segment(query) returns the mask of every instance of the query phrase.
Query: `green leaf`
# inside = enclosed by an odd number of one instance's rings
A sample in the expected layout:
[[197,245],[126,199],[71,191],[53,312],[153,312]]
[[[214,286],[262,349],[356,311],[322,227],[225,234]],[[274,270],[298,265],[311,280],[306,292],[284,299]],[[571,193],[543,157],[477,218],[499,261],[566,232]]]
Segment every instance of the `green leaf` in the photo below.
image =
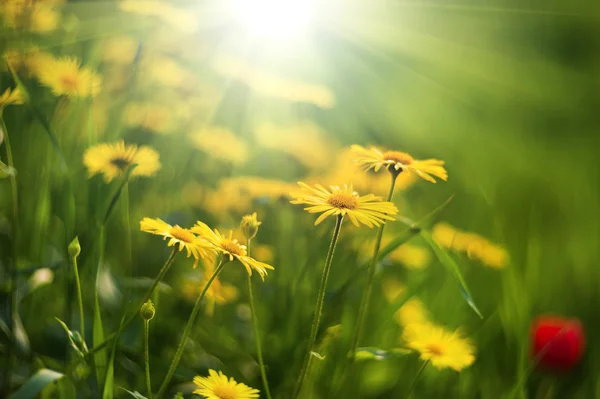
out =
[[113,399],[114,393],[114,363],[117,345],[118,345],[119,337],[123,327],[125,319],[125,314],[121,319],[117,333],[113,343],[112,349],[106,373],[106,376],[104,384],[103,394],[102,399]]
[[76,399],[76,392],[75,387],[70,379],[66,378],[58,380],[58,390],[60,399]]
[[389,350],[384,350],[379,348],[371,347],[361,347],[356,350],[355,357],[356,360],[378,360],[378,361],[391,359],[401,357],[411,353],[411,351],[406,349],[400,348],[396,348]]
[[128,182],[132,172],[137,166],[137,164],[132,164],[128,169],[122,179],[121,183],[113,196],[105,214],[103,221],[103,226],[105,225],[109,218],[116,204]]
[[456,280],[459,286],[459,290],[467,303],[476,314],[481,318],[484,318],[473,300],[469,289],[458,265],[451,256],[434,241],[431,234],[425,231],[421,231],[420,234],[423,239],[428,243],[442,264],[447,270]]
[[10,396],[8,399],[33,399],[49,384],[63,377],[65,374],[48,369],[41,369],[36,372],[20,389]]

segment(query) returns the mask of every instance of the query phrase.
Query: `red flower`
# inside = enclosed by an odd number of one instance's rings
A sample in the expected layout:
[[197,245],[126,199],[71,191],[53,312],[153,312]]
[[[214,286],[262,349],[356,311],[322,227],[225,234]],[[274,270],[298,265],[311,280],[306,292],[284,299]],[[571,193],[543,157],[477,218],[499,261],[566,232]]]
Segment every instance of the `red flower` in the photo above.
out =
[[532,356],[539,360],[539,365],[545,368],[560,371],[567,371],[573,368],[580,360],[583,354],[585,347],[585,336],[580,322],[576,319],[566,319],[556,316],[539,316],[532,324],[531,330],[532,348]]

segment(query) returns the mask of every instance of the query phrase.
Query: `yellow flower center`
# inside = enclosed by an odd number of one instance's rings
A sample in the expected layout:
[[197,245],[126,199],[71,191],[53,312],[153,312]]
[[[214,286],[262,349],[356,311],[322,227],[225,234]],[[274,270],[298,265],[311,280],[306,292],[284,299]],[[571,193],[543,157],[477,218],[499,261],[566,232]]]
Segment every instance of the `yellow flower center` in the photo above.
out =
[[246,252],[244,248],[234,239],[223,239],[220,244],[220,246],[224,251],[229,253],[233,255],[241,256],[245,256]]
[[238,399],[237,391],[236,390],[234,386],[228,385],[220,385],[213,388],[213,392],[218,398],[223,399]]
[[123,157],[116,157],[112,159],[111,159],[110,163],[115,166],[121,170],[125,170],[130,164],[130,160],[127,159]]
[[74,76],[63,76],[61,80],[61,83],[64,88],[68,91],[72,92],[77,90],[78,84],[77,78]]
[[327,199],[327,203],[332,206],[336,208],[343,209],[350,209],[350,210],[358,208],[358,201],[355,195],[344,193],[337,193],[330,195]]
[[413,163],[414,159],[408,154],[404,152],[392,151],[388,151],[383,154],[383,157],[385,161],[391,161],[402,164],[403,165],[409,165]]
[[427,350],[432,354],[437,356],[441,356],[443,353],[444,352],[442,347],[440,345],[436,344],[428,344],[426,347]]
[[170,229],[169,234],[175,238],[185,243],[191,243],[194,241],[195,237],[193,233],[187,229],[179,227],[177,224]]

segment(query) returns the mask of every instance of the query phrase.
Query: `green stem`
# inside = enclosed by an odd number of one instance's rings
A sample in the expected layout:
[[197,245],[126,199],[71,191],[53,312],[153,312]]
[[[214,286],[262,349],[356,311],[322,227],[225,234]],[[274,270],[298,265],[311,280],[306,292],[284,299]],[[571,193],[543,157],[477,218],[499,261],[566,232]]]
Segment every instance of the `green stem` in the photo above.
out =
[[152,399],[152,393],[150,373],[149,350],[149,320],[144,320],[144,349],[145,369],[145,373],[146,387],[148,399]]
[[312,324],[307,351],[304,358],[300,374],[292,398],[298,398],[310,366],[310,361],[312,357],[312,350],[315,343],[322,313],[328,279],[335,249],[339,236],[343,220],[343,215],[338,215],[336,221],[331,243],[328,252],[322,276],[315,309],[315,313]]
[[[8,347],[6,354],[7,367],[5,373],[5,380],[6,392],[9,393],[11,388],[12,367],[14,362],[14,355],[13,351],[16,346],[16,342],[15,325],[14,321],[17,313],[18,300],[17,295],[17,272],[18,268],[17,263],[18,241],[19,236],[18,225],[18,217],[19,213],[18,206],[18,196],[16,174],[12,172],[10,179],[13,218],[12,227],[12,259],[10,273],[10,286],[8,328],[11,334],[11,343]],[[9,136],[5,122],[2,116],[2,111],[0,108],[0,127],[4,134],[4,141],[8,167],[15,173],[13,154]]]
[[[373,283],[375,273],[383,234],[385,226],[383,223],[379,228],[375,244],[372,260],[368,270],[366,289],[363,293],[359,309],[357,322],[353,336],[351,350],[349,356],[350,363],[354,361],[356,350],[362,337],[366,316],[369,306]],[[400,172],[391,171],[392,178],[389,192],[386,200],[390,203],[393,197],[396,180]]]
[[178,346],[177,350],[166,375],[157,394],[157,398],[162,398],[171,379],[179,363],[188,338],[195,323],[196,318],[201,308],[202,301],[208,289],[214,280],[215,280],[226,264],[222,259],[212,275],[206,283],[202,291],[196,301]]
[[[160,282],[166,274],[170,268],[174,260],[177,253],[177,247],[174,247],[170,255],[154,280],[152,285],[150,289],[146,294],[134,313],[124,322],[122,329],[124,329],[128,326],[135,320],[138,315],[141,308],[151,297],[154,291]],[[90,349],[87,354],[88,356],[93,354],[105,347],[110,341],[114,339],[118,334],[114,333],[107,338],[102,342],[93,348]]]
[[[265,392],[267,399],[271,399],[271,395],[269,386],[266,374],[262,352],[260,335],[259,330],[258,321],[256,313],[253,294],[252,283],[251,275],[248,275],[248,285],[249,299],[252,316],[252,322],[254,331],[254,335],[259,366],[262,380]],[[247,239],[247,253],[249,257],[250,255],[251,239]]]
[[421,376],[423,372],[429,363],[429,359],[422,364],[422,365],[414,379],[411,384],[408,390],[406,397],[406,399],[409,399],[413,391],[416,386],[416,384]]
[[77,293],[77,298],[79,310],[79,314],[80,332],[82,338],[85,342],[85,330],[83,304],[82,293],[80,279],[78,270],[77,257],[73,255],[72,260]]

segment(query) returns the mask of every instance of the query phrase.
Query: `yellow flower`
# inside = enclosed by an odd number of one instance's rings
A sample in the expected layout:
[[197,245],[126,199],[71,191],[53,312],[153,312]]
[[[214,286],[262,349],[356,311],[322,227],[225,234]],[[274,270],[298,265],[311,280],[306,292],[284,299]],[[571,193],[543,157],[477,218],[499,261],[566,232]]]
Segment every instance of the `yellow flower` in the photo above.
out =
[[94,96],[100,91],[101,79],[95,72],[88,68],[80,66],[80,61],[72,57],[62,57],[58,58],[47,58],[38,60],[38,64],[36,70],[40,82],[51,89],[54,95],[59,96],[63,95],[71,97],[87,97]]
[[274,260],[274,254],[273,247],[263,244],[259,244],[257,245],[253,244],[252,249],[253,257],[262,261],[270,263]]
[[280,98],[292,102],[310,103],[322,108],[332,108],[335,104],[335,94],[328,88],[318,84],[312,84],[294,80],[287,79],[264,72],[248,63],[242,59],[226,56],[219,56],[213,62],[213,67],[220,75],[230,78],[238,80],[245,84],[251,89],[262,95],[269,97]]
[[199,260],[201,259],[213,262],[216,255],[215,250],[211,244],[206,240],[197,236],[189,229],[183,228],[177,225],[173,226],[157,218],[153,219],[145,217],[140,223],[140,231],[162,236],[165,240],[169,238],[168,246],[176,246],[180,252],[185,248],[187,252],[187,257],[193,256],[195,260],[194,265],[194,269],[197,265]]
[[478,234],[469,232],[462,231],[444,222],[435,225],[432,230],[432,238],[441,246],[459,252],[466,253],[470,258],[475,259],[490,267],[498,269],[506,267],[509,262],[509,254],[504,248],[493,243]]
[[416,160],[407,153],[395,151],[382,151],[374,147],[368,149],[358,145],[352,145],[351,149],[355,154],[357,163],[363,167],[367,171],[373,168],[376,173],[381,167],[385,166],[391,171],[409,171],[428,181],[435,183],[436,181],[432,175],[446,181],[448,177],[447,172],[444,167],[444,162],[436,159],[420,160]]
[[51,7],[41,4],[39,4],[34,6],[30,16],[30,29],[34,32],[41,33],[45,33],[50,32],[56,29],[59,23],[60,14]]
[[147,16],[157,16],[165,12],[171,6],[167,3],[162,1],[154,0],[125,0],[120,2],[118,6],[121,10]]
[[150,81],[156,84],[167,87],[181,88],[190,87],[192,84],[194,77],[190,72],[183,68],[174,60],[168,57],[161,56],[159,57],[152,57],[144,61],[143,66],[143,71]]
[[158,104],[145,102],[141,103],[131,103],[127,105],[124,112],[125,118],[125,123],[129,126],[138,126],[143,128],[150,132],[160,134],[166,134],[171,132],[173,127],[173,120],[171,112],[166,106]]
[[423,269],[427,267],[431,259],[431,255],[428,250],[420,246],[408,244],[403,244],[389,254],[389,259],[401,263],[409,269]]
[[255,237],[258,231],[259,226],[263,223],[257,220],[257,214],[255,211],[254,213],[243,216],[240,225],[241,230],[244,232],[244,235],[248,241],[249,240]]
[[14,104],[23,104],[24,98],[21,92],[18,88],[12,90],[9,88],[4,91],[4,92],[0,97],[0,111],[3,110],[6,106]]
[[216,126],[212,126],[201,129],[189,137],[195,147],[209,154],[214,157],[237,164],[244,163],[248,157],[248,151],[246,143],[241,140],[229,130],[225,128]]
[[103,60],[110,63],[122,65],[129,65],[134,61],[138,53],[139,43],[135,40],[128,36],[114,36],[105,41],[102,47],[103,52],[102,53]]
[[401,325],[405,327],[412,324],[424,324],[429,323],[429,315],[423,303],[417,298],[412,298],[407,301],[404,304],[394,315],[394,319]]
[[114,144],[104,143],[87,149],[84,155],[84,163],[88,170],[90,177],[98,173],[102,173],[106,182],[108,183],[125,173],[131,165],[135,164],[136,166],[131,173],[131,176],[153,176],[160,168],[159,154],[153,149],[147,146],[143,146],[139,147],[133,144],[127,145],[121,140]]
[[382,282],[382,291],[384,296],[389,303],[393,303],[404,293],[406,289],[405,285],[398,280],[394,278],[385,278]]
[[302,187],[303,191],[291,194],[295,199],[289,202],[293,204],[303,204],[310,205],[305,210],[311,213],[322,213],[315,222],[316,226],[329,216],[336,215],[348,216],[352,223],[356,226],[363,224],[369,227],[378,226],[382,224],[387,220],[395,220],[389,215],[395,215],[398,211],[394,204],[390,202],[380,201],[380,197],[369,194],[365,196],[359,196],[352,188],[352,186],[332,186],[330,191],[318,184],[313,188],[301,182],[297,183]]
[[475,349],[470,340],[463,338],[459,331],[452,332],[448,331],[443,328],[430,323],[422,324],[411,324],[404,329],[403,338],[409,348],[419,351],[421,360],[430,361],[433,366],[439,369],[450,368],[459,371],[471,365],[475,360],[474,353]]
[[266,148],[277,150],[287,153],[312,170],[319,169],[331,166],[332,143],[326,139],[327,136],[322,128],[310,122],[303,122],[293,125],[283,126],[276,125],[269,123],[258,126],[253,132],[259,144]]
[[209,377],[205,377],[195,376],[193,382],[198,388],[192,393],[201,395],[208,399],[248,399],[259,398],[259,390],[251,388],[243,383],[238,383],[232,378],[227,378],[221,371],[217,372],[211,369],[209,371]]
[[205,224],[199,221],[191,230],[215,246],[216,250],[224,256],[229,258],[229,261],[236,259],[245,267],[249,275],[252,275],[252,270],[258,272],[263,281],[268,269],[274,270],[273,267],[265,263],[259,261],[247,255],[246,246],[239,243],[237,239],[233,238],[233,231],[230,231],[229,236],[222,236],[217,229],[212,230]]

